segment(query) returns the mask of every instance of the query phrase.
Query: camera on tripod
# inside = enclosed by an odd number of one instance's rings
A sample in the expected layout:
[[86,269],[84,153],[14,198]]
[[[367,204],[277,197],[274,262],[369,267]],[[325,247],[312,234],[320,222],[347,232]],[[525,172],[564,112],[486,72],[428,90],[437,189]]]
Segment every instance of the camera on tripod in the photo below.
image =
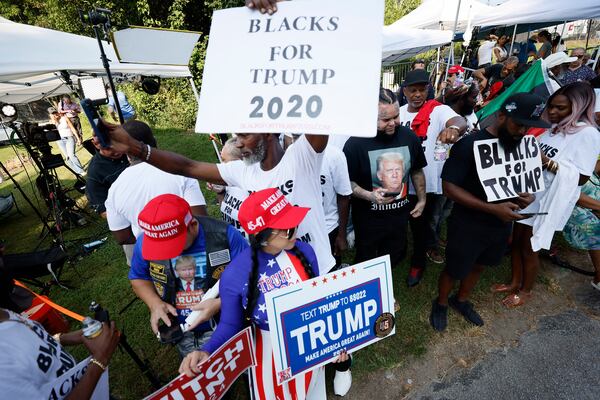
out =
[[61,138],[57,128],[54,124],[39,125],[36,123],[25,122],[21,125],[24,135],[21,135],[21,139],[25,144],[29,145],[35,154],[29,154],[33,157],[38,157],[44,168],[55,168],[64,164],[62,157],[59,155],[52,154],[51,142],[60,140]]

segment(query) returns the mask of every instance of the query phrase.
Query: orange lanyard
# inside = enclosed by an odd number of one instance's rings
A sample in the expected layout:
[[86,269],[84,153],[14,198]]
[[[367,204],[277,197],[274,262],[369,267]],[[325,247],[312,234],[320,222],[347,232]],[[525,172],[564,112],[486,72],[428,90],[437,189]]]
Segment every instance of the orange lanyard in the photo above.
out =
[[80,315],[65,308],[53,302],[47,298],[40,295],[34,292],[19,281],[15,280],[15,284],[27,290],[43,302],[53,308],[65,315],[70,317],[81,322],[83,321],[85,317]]

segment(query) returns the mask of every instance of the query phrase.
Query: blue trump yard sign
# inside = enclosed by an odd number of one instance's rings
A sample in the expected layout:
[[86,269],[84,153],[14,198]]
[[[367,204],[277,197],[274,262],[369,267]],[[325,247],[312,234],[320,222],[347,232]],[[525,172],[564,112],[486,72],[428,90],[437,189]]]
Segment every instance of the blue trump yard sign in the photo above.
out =
[[395,333],[393,310],[394,304],[390,261],[389,256],[384,256],[290,286],[265,294],[278,383],[280,384],[299,374],[331,362],[343,350],[351,353]]

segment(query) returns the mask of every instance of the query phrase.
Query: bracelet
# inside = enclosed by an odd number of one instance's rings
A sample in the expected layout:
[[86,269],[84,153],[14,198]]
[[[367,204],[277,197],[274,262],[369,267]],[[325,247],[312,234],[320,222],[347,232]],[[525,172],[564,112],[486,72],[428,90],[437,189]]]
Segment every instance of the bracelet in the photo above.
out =
[[151,155],[151,147],[148,143],[146,146],[147,146],[147,153],[145,159],[146,163],[148,161]]
[[107,367],[107,366],[103,364],[94,358],[91,358],[88,365],[90,364],[94,364],[98,366],[98,367],[102,369],[102,371],[106,371]]
[[559,168],[559,164],[553,160],[549,160],[547,166],[547,170],[555,174],[558,170]]

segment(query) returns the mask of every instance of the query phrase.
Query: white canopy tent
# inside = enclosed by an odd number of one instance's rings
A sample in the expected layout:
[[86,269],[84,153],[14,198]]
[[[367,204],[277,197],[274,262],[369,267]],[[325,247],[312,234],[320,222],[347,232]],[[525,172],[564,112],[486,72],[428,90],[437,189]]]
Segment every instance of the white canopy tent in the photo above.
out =
[[[41,99],[48,96],[72,92],[61,77],[59,71],[67,71],[74,82],[80,77],[94,74],[102,77],[105,73],[101,60],[97,41],[93,38],[22,24],[15,23],[0,17],[0,47],[4,53],[0,60],[0,102],[11,103],[24,103]],[[111,72],[115,75],[140,75],[166,77],[191,77],[188,67],[178,66],[131,64],[120,63],[111,45],[105,42],[104,49],[110,61]]]
[[[453,31],[457,11],[459,4],[459,0],[423,0],[420,6],[391,25],[390,26],[398,25],[403,27],[448,30]],[[494,14],[495,7],[488,6],[476,0],[460,0],[460,8],[458,16],[457,32],[464,32],[468,24],[469,19],[476,15]]]
[[541,23],[545,22],[568,21],[583,19],[597,18],[600,17],[600,0],[571,0],[567,1],[561,0],[510,0],[496,7],[493,12],[477,12],[473,20],[472,26],[509,26],[518,24]]
[[452,32],[428,29],[423,29],[407,28],[396,23],[383,27],[383,37],[382,60],[383,64],[388,65],[406,59],[413,57],[421,53],[450,43],[452,39]]

